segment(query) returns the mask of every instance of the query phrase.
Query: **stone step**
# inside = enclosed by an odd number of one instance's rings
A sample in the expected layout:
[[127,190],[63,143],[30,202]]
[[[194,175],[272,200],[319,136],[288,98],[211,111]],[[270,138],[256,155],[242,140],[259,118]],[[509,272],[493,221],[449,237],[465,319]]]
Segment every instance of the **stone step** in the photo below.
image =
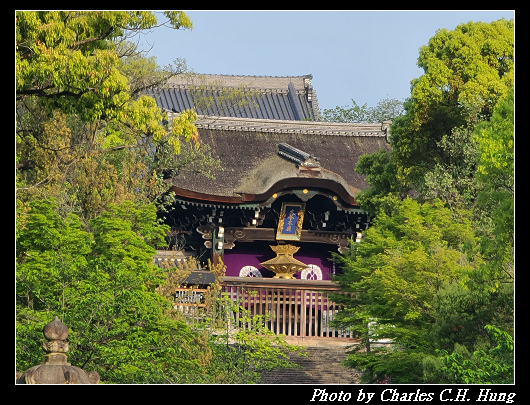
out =
[[283,369],[262,373],[262,383],[267,384],[352,384],[359,383],[360,376],[356,370],[342,366],[341,363],[347,356],[346,351],[344,347],[306,347],[307,357],[300,357],[296,354],[291,355],[291,360],[295,363],[303,367],[302,369]]

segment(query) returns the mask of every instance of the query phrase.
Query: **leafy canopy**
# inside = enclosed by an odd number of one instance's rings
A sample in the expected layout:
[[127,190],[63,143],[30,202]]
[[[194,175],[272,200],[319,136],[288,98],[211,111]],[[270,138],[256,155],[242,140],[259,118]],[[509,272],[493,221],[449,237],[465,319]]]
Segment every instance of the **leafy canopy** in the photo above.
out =
[[[115,40],[123,40],[124,36],[152,28],[158,23],[154,13],[145,11],[20,11],[16,15],[16,77],[17,99],[32,95],[38,96],[51,108],[59,108],[66,112],[77,112],[86,120],[100,118],[102,114],[112,116],[127,99],[127,82],[118,69],[118,59]],[[192,28],[191,20],[182,12],[163,12],[173,28]]]
[[207,148],[199,148],[198,131],[193,123],[197,118],[195,111],[185,111],[171,121],[159,108],[154,99],[145,95],[146,88],[164,83],[168,78],[185,70],[185,64],[181,59],[161,70],[153,58],[146,58],[129,39],[157,26],[167,25],[177,29],[191,29],[192,25],[185,13],[178,11],[162,12],[165,22],[158,23],[159,13],[140,11],[18,11],[16,15],[16,96],[17,203],[23,205],[43,195],[55,198],[62,213],[74,212],[80,215],[87,226],[89,220],[100,214],[108,204],[131,200],[142,204],[156,202],[161,210],[171,199],[167,192],[168,186],[164,181],[164,173],[185,168],[207,172],[214,163]]
[[342,107],[338,106],[333,109],[325,109],[322,115],[322,120],[330,122],[346,122],[357,123],[361,122],[372,123],[381,123],[384,121],[392,121],[403,114],[403,102],[396,99],[384,99],[379,101],[375,107],[369,107],[366,103],[361,106],[358,105],[356,101],[352,99],[352,107],[344,106]]
[[455,219],[450,211],[439,201],[421,204],[414,200],[407,198],[401,201],[397,200],[388,201],[390,212],[381,211],[374,221],[373,226],[365,230],[362,243],[358,244],[352,241],[350,253],[345,259],[347,266],[344,275],[336,276],[339,284],[347,286],[353,291],[359,291],[358,286],[367,287],[366,294],[378,301],[387,303],[384,307],[376,307],[381,315],[399,316],[403,321],[429,318],[432,305],[432,297],[445,281],[453,280],[470,270],[475,266],[468,258],[466,251],[471,251],[477,246],[478,241],[473,232],[468,215]]
[[479,125],[476,130],[474,139],[478,146],[479,156],[477,163],[477,180],[482,188],[477,199],[477,208],[485,214],[490,222],[482,241],[482,252],[488,260],[486,278],[492,281],[493,290],[499,282],[514,281],[514,197],[515,185],[514,160],[515,156],[514,107],[514,92],[512,88],[506,99],[496,105],[490,120]]
[[98,371],[105,383],[144,383],[197,382],[205,364],[204,352],[208,352],[205,342],[201,343],[200,336],[175,313],[171,298],[158,294],[158,288],[166,282],[166,272],[153,264],[154,246],[167,233],[167,227],[157,223],[154,205],[135,207],[130,201],[110,208],[92,221],[92,232],[85,231],[74,213],[63,219],[55,213],[53,202],[34,201],[26,215],[26,221],[17,234],[17,352],[17,370],[24,370],[40,362],[42,358],[42,326],[57,314],[69,328],[69,361],[85,369]]
[[[16,101],[24,103],[31,99],[37,99],[50,115],[57,110],[70,114],[78,114],[82,121],[110,120],[132,128],[157,142],[167,133],[160,123],[163,117],[153,98],[142,95],[132,100],[127,76],[120,71],[119,44],[127,38],[157,25],[156,13],[145,11],[18,11],[16,17]],[[185,13],[178,11],[165,11],[164,15],[168,20],[167,24],[176,29],[193,27]],[[177,125],[173,133],[172,142],[175,152],[179,151],[179,135],[189,140],[191,135],[186,126],[181,134],[182,125]],[[124,136],[125,132],[110,131],[116,141],[130,145],[134,140]]]
[[[392,151],[362,156],[355,170],[366,176],[371,187],[357,195],[358,202],[375,217],[372,227],[365,231],[362,244],[352,244],[349,254],[338,258],[345,273],[336,279],[348,295],[335,298],[346,305],[335,321],[352,327],[364,342],[349,355],[347,365],[364,369],[367,382],[411,382],[508,383],[513,382],[514,268],[514,156],[513,21],[500,20],[490,24],[472,23],[462,24],[452,31],[440,30],[420,52],[418,63],[426,73],[412,82],[411,96],[405,103],[405,114],[395,120],[391,127]],[[379,338],[390,338],[394,342],[393,349],[372,348],[372,342]]]
[[391,128],[391,140],[401,171],[412,170],[407,176],[412,176],[416,180],[426,172],[437,159],[443,159],[444,155],[436,145],[444,135],[450,135],[452,128],[476,124],[479,120],[490,118],[496,103],[506,97],[510,88],[514,86],[514,21],[502,19],[491,23],[471,22],[457,26],[454,30],[440,29],[419,52],[418,66],[424,70],[424,74],[411,82],[411,95],[404,104],[405,114],[395,120]]
[[[399,346],[416,353],[430,352],[429,331],[435,320],[434,296],[446,282],[455,282],[465,277],[476,265],[471,259],[470,254],[478,245],[478,240],[474,235],[469,217],[464,215],[456,219],[450,210],[444,207],[441,201],[421,204],[409,198],[401,200],[389,197],[385,209],[379,212],[371,227],[365,230],[362,243],[352,242],[349,254],[336,257],[342,264],[343,274],[334,277],[344,291],[352,295],[333,297],[346,306],[345,310],[339,313],[335,322],[352,327],[359,335],[365,345],[358,346],[357,351],[364,349],[371,353],[370,341],[382,338],[390,338]],[[367,365],[366,361],[383,361],[375,351],[371,356],[377,357],[364,358],[369,354],[356,354],[349,358],[349,364],[354,367]],[[421,372],[414,377],[418,383],[422,377]]]

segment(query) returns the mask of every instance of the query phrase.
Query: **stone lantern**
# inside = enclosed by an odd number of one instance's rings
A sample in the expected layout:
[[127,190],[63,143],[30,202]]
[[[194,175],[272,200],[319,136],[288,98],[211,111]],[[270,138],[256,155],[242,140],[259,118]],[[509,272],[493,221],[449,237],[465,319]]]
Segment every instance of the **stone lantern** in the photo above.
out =
[[96,384],[100,382],[100,377],[98,373],[94,371],[88,373],[78,367],[74,366],[67,362],[67,357],[65,353],[69,350],[69,345],[65,340],[68,336],[68,327],[61,322],[56,315],[54,320],[43,327],[43,334],[46,339],[43,343],[43,348],[46,353],[43,357],[43,361],[39,365],[33,366],[17,377],[16,383],[21,384]]

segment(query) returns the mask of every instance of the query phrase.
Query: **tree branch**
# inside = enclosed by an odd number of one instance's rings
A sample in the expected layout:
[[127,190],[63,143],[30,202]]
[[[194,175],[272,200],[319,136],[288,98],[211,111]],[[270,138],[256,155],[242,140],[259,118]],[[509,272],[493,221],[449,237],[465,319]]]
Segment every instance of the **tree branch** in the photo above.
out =
[[75,48],[81,45],[92,42],[105,39],[110,36],[115,29],[115,27],[110,27],[106,32],[99,36],[95,37],[88,38],[84,40],[76,42],[67,48],[71,49]]
[[140,146],[139,144],[132,144],[128,145],[124,145],[112,147],[100,150],[101,153],[104,153],[113,151],[122,150],[128,148],[136,148]]
[[[60,97],[65,96],[80,96],[84,92],[79,93],[75,93],[69,90],[65,90],[55,93],[48,93],[44,91],[55,87],[51,86],[48,86],[41,89],[36,89],[18,90],[16,91],[17,97],[17,101],[23,97],[21,96],[32,95],[37,95],[41,97],[50,98]],[[90,88],[86,90],[91,92],[95,88]]]

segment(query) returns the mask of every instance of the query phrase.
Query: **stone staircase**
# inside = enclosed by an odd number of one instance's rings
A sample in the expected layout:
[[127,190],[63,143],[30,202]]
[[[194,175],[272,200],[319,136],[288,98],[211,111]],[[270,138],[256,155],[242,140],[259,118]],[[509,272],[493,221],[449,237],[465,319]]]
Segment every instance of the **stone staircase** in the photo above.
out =
[[320,347],[306,347],[307,357],[299,357],[295,353],[291,358],[292,361],[302,366],[302,369],[282,369],[263,373],[261,383],[266,384],[358,384],[361,377],[356,370],[347,368],[341,365],[342,360],[346,359],[345,347],[338,346],[332,347],[318,346]]

